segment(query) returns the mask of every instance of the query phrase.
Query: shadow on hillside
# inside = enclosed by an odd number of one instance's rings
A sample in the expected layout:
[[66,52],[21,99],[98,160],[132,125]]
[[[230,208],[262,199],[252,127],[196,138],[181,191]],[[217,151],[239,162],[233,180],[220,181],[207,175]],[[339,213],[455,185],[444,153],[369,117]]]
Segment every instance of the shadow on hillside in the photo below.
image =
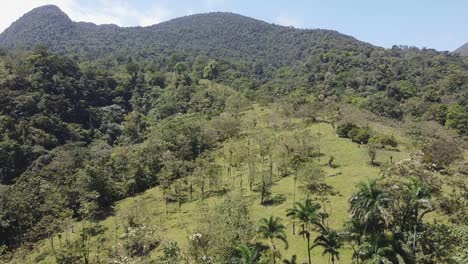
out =
[[97,213],[95,217],[95,220],[100,221],[104,220],[109,217],[111,216],[115,216],[115,208],[114,210],[113,206],[109,206],[104,208]]
[[267,198],[266,198],[262,204],[264,206],[276,206],[281,204],[285,202],[286,200],[286,196],[283,194],[277,194]]

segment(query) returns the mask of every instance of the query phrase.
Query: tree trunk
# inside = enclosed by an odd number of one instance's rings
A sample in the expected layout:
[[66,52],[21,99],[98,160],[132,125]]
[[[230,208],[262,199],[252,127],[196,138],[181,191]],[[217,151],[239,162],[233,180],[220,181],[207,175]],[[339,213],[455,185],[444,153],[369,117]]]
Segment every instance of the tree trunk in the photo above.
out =
[[204,187],[205,189],[204,183],[202,183],[201,188],[202,199],[203,201],[205,196],[204,193]]
[[264,156],[262,156],[262,166],[261,170],[262,178],[262,182],[261,199],[261,204],[265,203],[264,202],[265,194],[265,181],[264,177],[265,179],[264,170]]
[[265,188],[266,188],[264,178],[263,180],[264,176],[262,174],[262,185],[261,189],[262,187],[261,192],[261,203],[263,206],[265,195],[265,191],[266,193]]
[[23,237],[21,225],[22,224],[18,223],[19,235],[20,245],[23,246]]
[[273,238],[271,241],[273,249],[273,263],[276,264],[276,248]]
[[193,198],[193,186],[191,182],[189,189],[190,187],[190,199],[192,202]]
[[306,235],[307,239],[307,244],[308,260],[308,264],[311,264],[311,254],[310,250],[311,252],[310,247],[310,235]]
[[414,226],[413,243],[412,248],[413,246],[413,251],[414,257],[416,254],[416,236],[417,232],[418,216],[418,208],[416,204],[415,208],[414,219],[415,217],[414,222],[415,220]]
[[269,155],[270,162],[269,167],[269,172],[270,182],[273,182],[273,161],[271,153]]
[[296,204],[296,186],[297,178],[296,176],[292,179],[294,180],[293,187],[293,206],[297,205]]
[[54,255],[56,255],[56,251],[54,245],[53,236],[51,235],[49,235],[49,238],[48,236],[52,250],[54,253]]
[[165,206],[165,212],[167,216],[168,214],[168,200],[167,193],[164,194]]

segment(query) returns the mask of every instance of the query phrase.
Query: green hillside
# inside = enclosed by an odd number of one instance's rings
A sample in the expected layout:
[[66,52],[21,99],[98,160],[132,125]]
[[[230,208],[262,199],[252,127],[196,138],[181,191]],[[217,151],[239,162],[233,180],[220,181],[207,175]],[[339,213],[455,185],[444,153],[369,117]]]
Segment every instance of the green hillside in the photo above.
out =
[[[281,161],[280,153],[275,153],[273,164],[274,177],[272,191],[272,196],[284,196],[284,200],[278,205],[265,206],[260,205],[260,193],[249,191],[248,182],[248,166],[247,161],[243,161],[235,170],[233,174],[237,175],[234,186],[227,174],[227,168],[228,158],[223,158],[230,149],[235,151],[234,156],[242,155],[242,148],[248,145],[247,141],[254,138],[259,134],[271,138],[272,148],[281,150],[281,139],[285,140],[296,134],[320,135],[320,142],[314,142],[321,150],[322,156],[316,158],[318,163],[325,173],[324,181],[332,186],[339,194],[331,196],[325,195],[316,198],[327,200],[323,204],[332,215],[327,222],[331,228],[341,228],[348,217],[348,199],[356,190],[356,185],[361,181],[378,178],[379,167],[369,165],[366,149],[347,139],[337,137],[331,124],[321,122],[307,125],[304,118],[293,118],[289,120],[270,121],[275,114],[275,108],[255,106],[255,110],[250,110],[242,114],[245,121],[258,120],[257,125],[242,132],[241,137],[229,140],[212,152],[216,158],[215,162],[222,168],[222,185],[231,190],[233,196],[242,195],[248,204],[253,224],[257,224],[260,218],[265,216],[274,215],[282,217],[288,225],[287,232],[289,244],[289,250],[281,250],[284,257],[297,254],[300,262],[306,260],[305,240],[300,236],[292,236],[292,224],[287,219],[285,210],[293,206],[293,177],[277,175]],[[201,194],[199,188],[194,191],[192,199],[187,198],[179,210],[177,201],[169,204],[168,214],[165,213],[165,205],[163,191],[158,187],[147,190],[143,194],[118,202],[115,206],[111,216],[97,223],[103,227],[104,232],[91,238],[94,247],[98,241],[103,241],[102,247],[111,248],[115,242],[115,231],[119,234],[124,232],[122,223],[127,213],[134,213],[156,227],[159,237],[164,241],[177,241],[183,250],[187,250],[190,235],[195,232],[200,224],[199,219],[204,217],[205,213],[220,203],[226,196],[213,195],[205,200],[201,200]],[[380,131],[397,136],[402,142],[398,150],[386,151],[379,151],[377,162],[383,163],[390,163],[390,155],[396,161],[408,158],[410,149],[409,143],[402,138],[399,130],[390,127],[375,125]],[[49,241],[45,240],[38,243],[38,248],[16,261],[41,260],[45,262],[54,261],[53,253]],[[64,236],[76,237],[77,231],[83,223],[72,223],[73,227],[68,227]],[[313,251],[313,263],[325,263],[328,256],[321,256],[321,250],[317,249]],[[347,263],[351,261],[351,250],[344,248],[342,254],[342,262]],[[297,189],[297,201],[303,200],[307,196],[307,192]],[[97,250],[103,259],[106,255],[93,247],[91,254],[94,258]],[[333,168],[328,167],[327,163],[330,156],[334,156]],[[156,249],[153,256],[161,255],[161,249]],[[242,176],[244,184],[241,190],[239,183]],[[55,237],[55,244],[59,239]]]
[[28,12],[0,35],[0,138],[0,263],[224,263],[228,264],[291,263],[294,254],[298,263],[465,263],[468,259],[468,188],[467,184],[468,90],[468,58],[450,53],[397,45],[389,49],[375,47],[334,31],[297,29],[275,25],[231,13],[212,13],[187,16],[149,27],[125,28],[72,21],[56,6],[44,6]]

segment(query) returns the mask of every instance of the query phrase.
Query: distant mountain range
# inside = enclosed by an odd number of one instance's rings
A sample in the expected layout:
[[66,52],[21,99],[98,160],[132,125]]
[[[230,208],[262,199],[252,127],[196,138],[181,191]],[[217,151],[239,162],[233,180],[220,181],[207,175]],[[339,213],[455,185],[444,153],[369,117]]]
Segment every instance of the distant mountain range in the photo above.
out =
[[317,29],[311,30],[299,29],[271,24],[258,20],[231,13],[224,13],[220,12],[194,15],[178,18],[148,27],[121,27],[114,25],[96,25],[92,23],[74,22],[56,6],[49,5],[34,9],[20,18],[0,35],[0,46],[8,48],[20,47],[28,49],[41,44],[46,46],[52,51],[62,54],[75,54],[83,56],[89,59],[120,55],[136,55],[146,57],[156,56],[161,53],[169,54],[176,52],[204,55],[223,58],[265,62],[275,65],[280,65],[302,58],[307,54],[330,49],[340,49],[350,51],[374,50],[376,47],[335,31]]
[[468,43],[465,44],[459,48],[454,51],[456,53],[463,55],[468,56]]

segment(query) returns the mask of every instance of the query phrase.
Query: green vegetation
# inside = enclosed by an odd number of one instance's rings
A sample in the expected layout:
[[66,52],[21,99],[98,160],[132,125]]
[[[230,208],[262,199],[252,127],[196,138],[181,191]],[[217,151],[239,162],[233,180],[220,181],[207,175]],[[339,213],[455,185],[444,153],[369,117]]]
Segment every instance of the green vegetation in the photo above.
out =
[[[218,13],[185,17],[147,28],[119,28],[115,26],[98,26],[72,22],[61,11],[49,6],[33,10],[0,36],[0,43],[11,49],[12,43],[23,42],[26,51],[5,50],[0,57],[0,257],[6,263],[240,263],[462,263],[467,261],[468,200],[466,139],[468,128],[467,59],[456,55],[405,47],[381,49],[331,31],[294,29],[277,26],[232,14]],[[45,41],[51,51],[41,47],[32,48],[32,39]],[[106,43],[109,34],[120,37],[118,42]]]
[[[213,167],[222,177],[212,181],[207,176],[203,195],[201,187],[203,183],[194,184],[190,195],[190,177],[187,178],[184,200],[180,205],[175,184],[165,191],[163,186],[151,189],[143,194],[120,202],[114,208],[114,215],[97,222],[99,232],[90,237],[90,257],[93,261],[122,258],[128,254],[125,245],[108,255],[104,248],[113,249],[115,244],[126,245],[127,222],[144,223],[151,228],[155,228],[154,238],[159,241],[155,250],[144,260],[169,258],[166,247],[176,248],[173,257],[183,263],[185,258],[193,261],[207,254],[217,261],[224,259],[244,259],[259,263],[282,259],[295,254],[299,261],[307,261],[309,251],[312,263],[320,263],[332,258],[347,262],[352,258],[353,251],[348,248],[356,243],[354,249],[371,254],[369,244],[364,244],[364,240],[371,237],[367,232],[374,232],[377,240],[380,228],[398,227],[389,221],[387,227],[384,220],[364,220],[378,223],[375,227],[358,236],[359,231],[349,230],[345,222],[348,217],[348,199],[354,192],[361,197],[361,203],[368,204],[367,197],[373,193],[380,199],[395,201],[394,194],[401,203],[392,205],[414,207],[403,199],[412,197],[402,193],[389,194],[382,190],[392,190],[379,185],[395,184],[406,179],[393,174],[392,168],[382,182],[372,182],[372,191],[357,192],[355,185],[370,178],[377,179],[378,167],[370,166],[366,157],[366,149],[350,141],[335,137],[331,124],[319,123],[304,126],[306,118],[293,118],[280,129],[270,120],[275,110],[256,108],[243,113],[244,136],[232,138],[216,149],[207,151],[213,153],[212,158],[202,157],[211,161],[200,167]],[[301,141],[294,145],[295,135],[303,135],[305,130],[312,134],[322,132],[320,147],[324,154],[335,156],[336,167],[329,168],[327,160],[307,168],[321,168],[326,176],[315,180],[332,187],[335,192],[320,194],[322,189],[310,191],[302,185],[311,181],[302,181],[298,175],[296,199],[294,193],[294,175],[284,177],[277,172],[285,158],[280,152],[273,154],[273,181],[270,197],[284,195],[284,202],[261,205],[262,174],[268,179],[270,171],[267,160],[263,169],[260,148],[251,137],[259,134],[263,136],[268,135],[280,140],[272,141],[286,152],[283,142],[300,152]],[[270,215],[282,218],[281,223],[286,226],[285,234],[289,245],[288,250],[275,238],[275,250],[271,250],[271,240],[256,234],[256,228],[260,226],[262,216],[268,220]],[[34,251],[25,255],[16,255],[15,259],[27,261],[28,257],[34,260],[46,256],[45,261],[56,261],[49,240],[42,240]],[[400,141],[400,152],[383,149],[377,159],[380,164],[388,163],[391,155],[397,160],[407,159],[411,146],[408,141]],[[79,238],[72,230],[79,230],[82,223],[92,227],[91,222],[69,223],[62,236],[72,240]],[[443,256],[433,256],[427,251],[419,257],[433,259],[448,259],[456,250],[457,245],[446,241],[447,251]],[[436,208],[437,212],[424,213],[429,207],[423,203],[418,211],[419,218],[423,214],[446,222],[443,212]],[[257,153],[258,160],[252,165],[246,160],[237,162],[244,152]],[[249,191],[249,171],[253,165],[258,173],[254,177],[253,190]],[[387,221],[397,216],[392,210],[406,217],[401,208],[382,210],[388,212]],[[421,175],[410,173],[416,177],[435,177],[433,173],[421,168]],[[459,242],[463,235],[454,225],[450,231]],[[449,215],[453,215],[458,210],[463,210],[463,206],[454,204]],[[429,222],[419,222],[420,229],[433,228]],[[401,164],[394,168],[402,175],[406,165]],[[319,157],[312,155],[312,159],[304,162],[315,164]],[[231,195],[223,195],[225,188],[231,189]],[[375,206],[391,206],[383,202],[377,202]],[[400,133],[389,127],[385,127],[388,132]],[[252,120],[257,120],[255,126],[249,126]],[[420,191],[420,187],[407,186],[412,189]],[[442,194],[438,202],[446,201]],[[459,178],[459,174],[455,173],[451,177]],[[409,227],[408,232],[412,235],[413,228]],[[56,245],[59,237],[53,237]],[[430,235],[425,230],[421,235]],[[436,177],[432,185],[439,181]],[[294,198],[298,202],[294,208]],[[354,242],[353,237],[362,243]],[[409,221],[401,219],[391,221]],[[382,240],[382,245],[389,243]],[[443,228],[449,228],[446,223]]]

